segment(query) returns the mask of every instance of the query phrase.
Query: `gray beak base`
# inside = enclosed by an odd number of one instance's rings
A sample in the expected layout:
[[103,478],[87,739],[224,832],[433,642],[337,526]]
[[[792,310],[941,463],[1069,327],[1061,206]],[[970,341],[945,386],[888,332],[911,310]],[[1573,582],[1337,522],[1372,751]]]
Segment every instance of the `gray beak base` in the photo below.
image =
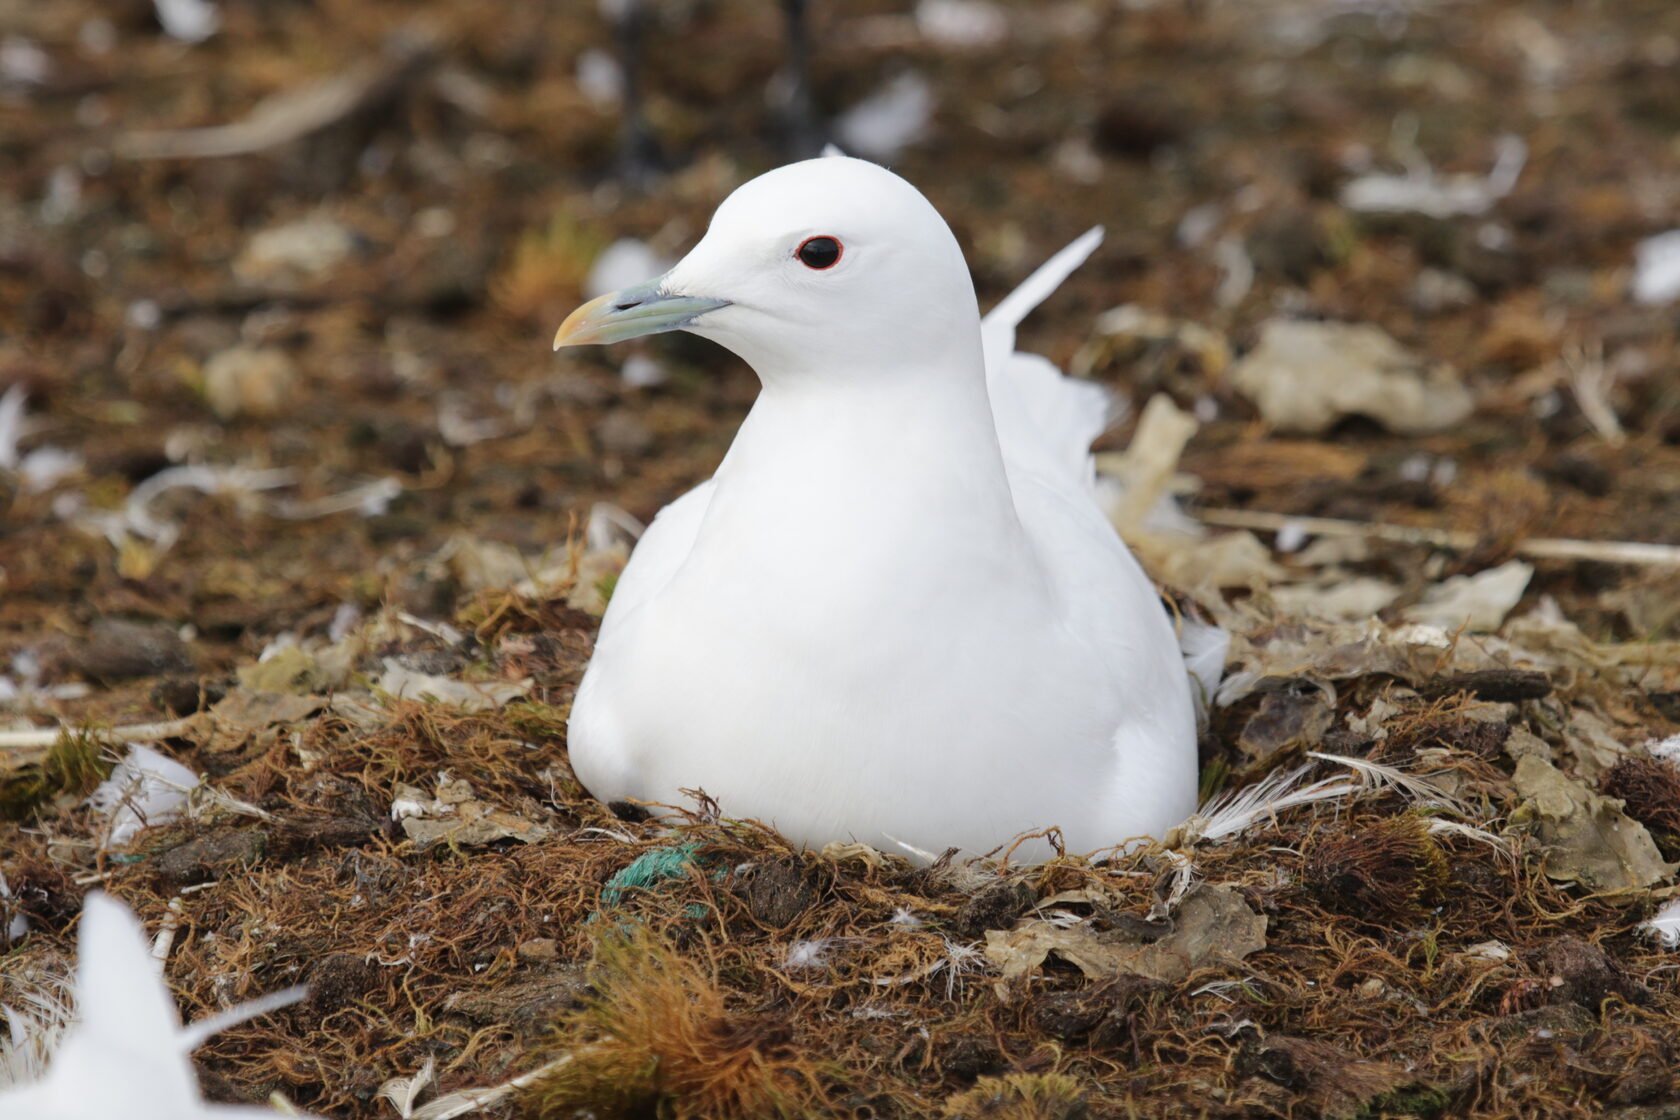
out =
[[554,349],[575,345],[606,344],[686,327],[702,314],[730,305],[728,300],[690,296],[664,291],[666,280],[664,276],[599,297],[577,308],[563,322],[554,338]]

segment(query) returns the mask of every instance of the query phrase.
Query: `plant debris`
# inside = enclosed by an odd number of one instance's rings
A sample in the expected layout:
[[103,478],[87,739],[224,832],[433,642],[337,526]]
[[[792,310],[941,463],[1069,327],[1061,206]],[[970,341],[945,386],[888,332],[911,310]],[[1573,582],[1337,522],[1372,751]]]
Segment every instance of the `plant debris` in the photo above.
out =
[[[275,1093],[320,1118],[512,1116],[1425,1117],[1658,1120],[1680,1092],[1676,760],[1680,755],[1680,341],[1674,329],[1675,4],[1153,3],[870,0],[808,6],[811,101],[828,131],[879,148],[948,215],[987,307],[1074,232],[1103,223],[1105,245],[1026,326],[1025,345],[1132,402],[1099,449],[1100,492],[1187,633],[1204,637],[1203,813],[1163,840],[1028,865],[958,854],[920,866],[860,843],[807,852],[699,795],[673,820],[589,798],[567,765],[565,722],[630,543],[661,507],[713,472],[758,387],[737,360],[676,334],[627,352],[549,353],[556,323],[608,274],[653,273],[694,243],[723,195],[786,156],[781,15],[762,0],[642,5],[648,63],[632,74],[617,59],[622,28],[587,4],[107,4],[10,4],[0,55],[0,998],[0,1080],[39,1072],[31,1023],[51,1034],[89,892],[119,896],[163,950],[165,978],[186,1022],[304,982],[308,1002],[232,1027],[193,1052],[197,1086],[211,1100],[260,1106]],[[638,99],[667,162],[637,186],[617,173],[623,105]],[[126,781],[88,802],[123,758]]]

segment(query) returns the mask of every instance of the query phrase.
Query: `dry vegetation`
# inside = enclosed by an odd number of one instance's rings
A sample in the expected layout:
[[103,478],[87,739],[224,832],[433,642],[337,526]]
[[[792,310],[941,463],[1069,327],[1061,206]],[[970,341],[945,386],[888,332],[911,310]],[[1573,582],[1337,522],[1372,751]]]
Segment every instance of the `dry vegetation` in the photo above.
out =
[[[167,976],[189,1016],[305,980],[309,1001],[222,1034],[196,1054],[207,1094],[225,1100],[287,1099],[323,1117],[396,1116],[380,1086],[435,1067],[433,1097],[551,1067],[489,1113],[537,1117],[1603,1117],[1660,1120],[1680,1108],[1677,957],[1637,929],[1672,892],[1680,844],[1680,771],[1644,746],[1680,732],[1680,584],[1671,568],[1543,557],[1493,624],[1464,631],[1423,622],[1441,589],[1508,564],[1533,538],[1680,543],[1680,398],[1673,310],[1628,299],[1633,244],[1674,219],[1680,9],[1663,3],[1012,3],[1009,45],[958,49],[918,34],[903,2],[814,3],[814,90],[830,116],[905,66],[926,71],[940,97],[930,137],[898,162],[953,220],[988,303],[1093,220],[1110,241],[1031,326],[1026,345],[1202,417],[1176,467],[1199,486],[1189,510],[1316,516],[1396,527],[1375,543],[1322,535],[1298,553],[1271,535],[1138,539],[1157,571],[1237,635],[1230,688],[1203,743],[1210,793],[1304,762],[1308,781],[1366,773],[1357,794],[1261,817],[1240,835],[1022,867],[910,862],[858,845],[804,853],[700,800],[675,830],[585,797],[566,766],[565,719],[619,555],[584,537],[590,504],[605,498],[644,518],[711,470],[754,391],[749,373],[682,337],[648,348],[669,375],[656,389],[625,386],[612,353],[550,358],[546,342],[602,246],[625,234],[680,252],[731,186],[779,158],[764,90],[781,56],[775,5],[747,0],[660,4],[649,114],[674,170],[644,195],[614,185],[615,114],[579,92],[578,54],[611,43],[591,4],[224,1],[222,33],[190,49],[159,34],[145,2],[0,3],[0,22],[51,62],[37,80],[0,54],[0,386],[28,389],[24,449],[65,448],[80,462],[45,488],[0,462],[0,676],[0,725],[80,727],[46,749],[0,750],[0,933],[27,917],[28,933],[0,946],[0,1004],[67,962],[83,893],[101,883],[175,938]],[[1469,386],[1475,411],[1442,431],[1403,437],[1358,414],[1303,436],[1270,425],[1229,372],[1279,310],[1380,327]],[[1449,218],[1353,212],[1338,200],[1360,150],[1390,170],[1407,131],[1443,172],[1484,175],[1502,132],[1528,142],[1523,174],[1487,213]],[[148,738],[208,779],[186,816],[107,851],[86,796],[112,764],[103,729],[163,721]],[[344,78],[341,110],[236,156],[160,158],[160,131],[236,122],[269,96]],[[155,494],[141,519],[114,519],[147,481],[182,463],[265,471]],[[476,683],[475,710],[376,692],[405,674]],[[307,218],[314,248],[281,267],[254,239]],[[1128,302],[1157,317],[1098,338],[1096,313]],[[1320,612],[1375,589],[1382,602],[1341,621]],[[1183,236],[1198,207],[1212,232]]]

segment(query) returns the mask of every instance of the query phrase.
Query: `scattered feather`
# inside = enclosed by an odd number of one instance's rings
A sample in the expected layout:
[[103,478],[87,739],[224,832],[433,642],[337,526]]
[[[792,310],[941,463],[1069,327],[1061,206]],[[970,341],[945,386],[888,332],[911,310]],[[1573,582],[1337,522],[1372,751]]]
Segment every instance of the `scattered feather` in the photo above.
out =
[[1466,175],[1440,175],[1414,152],[1406,174],[1370,173],[1347,183],[1340,194],[1343,206],[1360,212],[1414,212],[1437,218],[1484,214],[1513,189],[1527,160],[1527,145],[1517,136],[1505,135],[1497,140],[1495,165],[1486,176]]
[[1436,818],[1428,821],[1428,832],[1432,835],[1454,835],[1485,844],[1494,849],[1502,855],[1514,861],[1515,855],[1508,841],[1494,833],[1460,822]]
[[385,658],[383,671],[376,683],[376,688],[394,699],[427,699],[470,711],[498,708],[512,700],[529,694],[532,682],[529,678],[517,682],[499,681],[469,682],[413,671],[393,659]]
[[17,979],[10,982],[19,1002],[0,1008],[0,1017],[6,1024],[6,1034],[0,1041],[0,1101],[7,1090],[39,1080],[45,1074],[50,1054],[57,1048],[75,1020],[71,983],[66,979],[52,979],[40,984]]
[[1465,951],[1465,955],[1489,961],[1504,963],[1511,958],[1512,952],[1509,945],[1499,940],[1489,940],[1469,946]]
[[580,53],[575,70],[575,80],[584,97],[596,105],[609,108],[617,107],[622,101],[624,89],[624,73],[618,61],[609,51],[593,46]]
[[[209,1035],[298,1000],[307,993],[300,987],[276,993],[183,1028],[168,990],[156,968],[138,919],[120,902],[97,890],[86,897],[81,922],[75,986],[77,1009],[70,1022],[56,997],[34,1001],[36,1012],[14,1017],[15,1008],[6,1012],[13,1032],[7,1053],[23,1053],[21,1047],[47,1051],[45,1068],[31,1080],[0,1085],[0,1115],[49,1120],[109,1120],[117,1117],[144,1120],[212,1120],[275,1115],[267,1109],[211,1104],[201,1098],[189,1053]],[[35,1059],[22,1058],[20,1064],[28,1067]]]
[[0,468],[15,469],[19,461],[19,442],[21,438],[25,406],[27,401],[27,392],[21,384],[15,384],[0,395]]
[[9,35],[0,40],[0,85],[38,86],[46,84],[52,77],[54,68],[51,57],[33,41],[20,36]]
[[625,358],[620,370],[620,380],[626,387],[638,389],[652,388],[662,384],[667,380],[668,374],[663,364],[646,354],[634,353]]
[[412,1120],[420,1096],[435,1078],[435,1058],[428,1057],[419,1071],[412,1078],[393,1078],[382,1084],[375,1099],[389,1100],[402,1120]]
[[1302,785],[1312,766],[1308,764],[1286,771],[1274,771],[1258,782],[1217,799],[1183,825],[1190,839],[1217,841],[1237,836],[1259,823],[1274,820],[1279,813],[1303,805],[1347,798],[1365,789],[1363,784],[1338,777],[1326,778]]
[[631,547],[641,537],[646,528],[642,522],[618,506],[607,502],[596,502],[591,507],[585,531],[586,549],[597,552],[606,552],[618,547]]
[[1219,686],[1232,641],[1230,632],[1216,624],[1203,622],[1187,617],[1178,619],[1179,642],[1185,665],[1197,685],[1197,705],[1198,717],[1204,724]]
[[1367,787],[1393,789],[1416,801],[1443,806],[1461,814],[1468,812],[1468,807],[1459,799],[1424,779],[1367,759],[1317,752],[1306,752],[1307,757],[1342,765],[1354,771]]
[[922,928],[925,924],[922,919],[918,916],[907,906],[896,907],[892,916],[889,920],[889,924],[902,929],[913,930]]
[[783,959],[783,968],[789,971],[808,971],[823,970],[828,967],[831,954],[843,945],[847,939],[841,938],[799,939],[790,944]]
[[995,45],[1003,40],[1008,31],[1008,18],[1003,9],[989,0],[920,0],[913,11],[918,32],[925,38],[941,46],[962,49],[982,48]]
[[906,148],[922,140],[927,134],[936,103],[933,85],[924,77],[912,70],[899,74],[874,93],[845,111],[835,121],[836,131],[846,150],[866,158],[884,162],[891,162]]
[[1680,298],[1680,228],[1648,238],[1637,245],[1635,252],[1635,272],[1631,291],[1635,299],[1644,304],[1666,304]]
[[169,36],[188,43],[200,43],[213,36],[220,27],[221,21],[219,9],[208,0],[154,0],[154,5],[159,24]]
[[673,262],[656,252],[643,241],[633,238],[623,238],[614,242],[601,252],[592,265],[584,284],[584,294],[591,299],[641,283],[658,276],[669,270]]
[[335,494],[307,501],[279,500],[270,503],[266,510],[271,516],[286,520],[311,520],[348,512],[356,512],[364,517],[378,516],[386,512],[390,503],[403,492],[403,486],[397,478],[388,477],[363,484]]
[[1680,765],[1680,733],[1660,740],[1652,740],[1647,743],[1646,747],[1653,757],[1669,762],[1676,765]]
[[944,954],[922,966],[894,976],[872,978],[871,983],[878,987],[896,987],[931,978],[943,973],[945,977],[945,995],[947,999],[955,999],[962,989],[967,975],[983,968],[986,961],[985,951],[978,945],[955,942],[948,938],[942,938]]
[[1640,925],[1640,930],[1669,948],[1680,947],[1680,898],[1669,900],[1651,919]]
[[40,493],[52,488],[65,478],[83,468],[82,456],[66,450],[50,446],[40,447],[27,453],[21,451],[20,442],[25,433],[27,393],[22,384],[15,384],[0,395],[0,469],[14,470],[21,477],[25,493]]
[[123,847],[144,829],[166,823],[181,816],[187,805],[189,792],[199,785],[203,779],[188,767],[139,743],[129,743],[127,754],[86,800],[88,805],[108,818],[108,822],[101,843],[101,849]]
[[141,538],[166,549],[179,537],[179,525],[154,516],[150,507],[163,494],[176,489],[190,489],[206,494],[230,494],[246,501],[259,492],[291,484],[294,480],[292,472],[285,470],[264,470],[235,466],[184,465],[167,468],[145,479],[134,488],[119,511],[83,515],[82,527],[105,536],[120,551],[130,536]]

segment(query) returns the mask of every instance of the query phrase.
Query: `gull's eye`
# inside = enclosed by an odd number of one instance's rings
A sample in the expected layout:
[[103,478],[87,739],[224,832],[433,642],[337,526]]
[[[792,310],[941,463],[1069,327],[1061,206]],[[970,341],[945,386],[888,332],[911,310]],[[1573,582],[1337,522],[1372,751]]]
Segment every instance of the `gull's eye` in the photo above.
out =
[[796,251],[797,258],[808,267],[814,270],[826,270],[836,264],[842,255],[843,247],[837,239],[829,236],[815,236],[806,239]]

